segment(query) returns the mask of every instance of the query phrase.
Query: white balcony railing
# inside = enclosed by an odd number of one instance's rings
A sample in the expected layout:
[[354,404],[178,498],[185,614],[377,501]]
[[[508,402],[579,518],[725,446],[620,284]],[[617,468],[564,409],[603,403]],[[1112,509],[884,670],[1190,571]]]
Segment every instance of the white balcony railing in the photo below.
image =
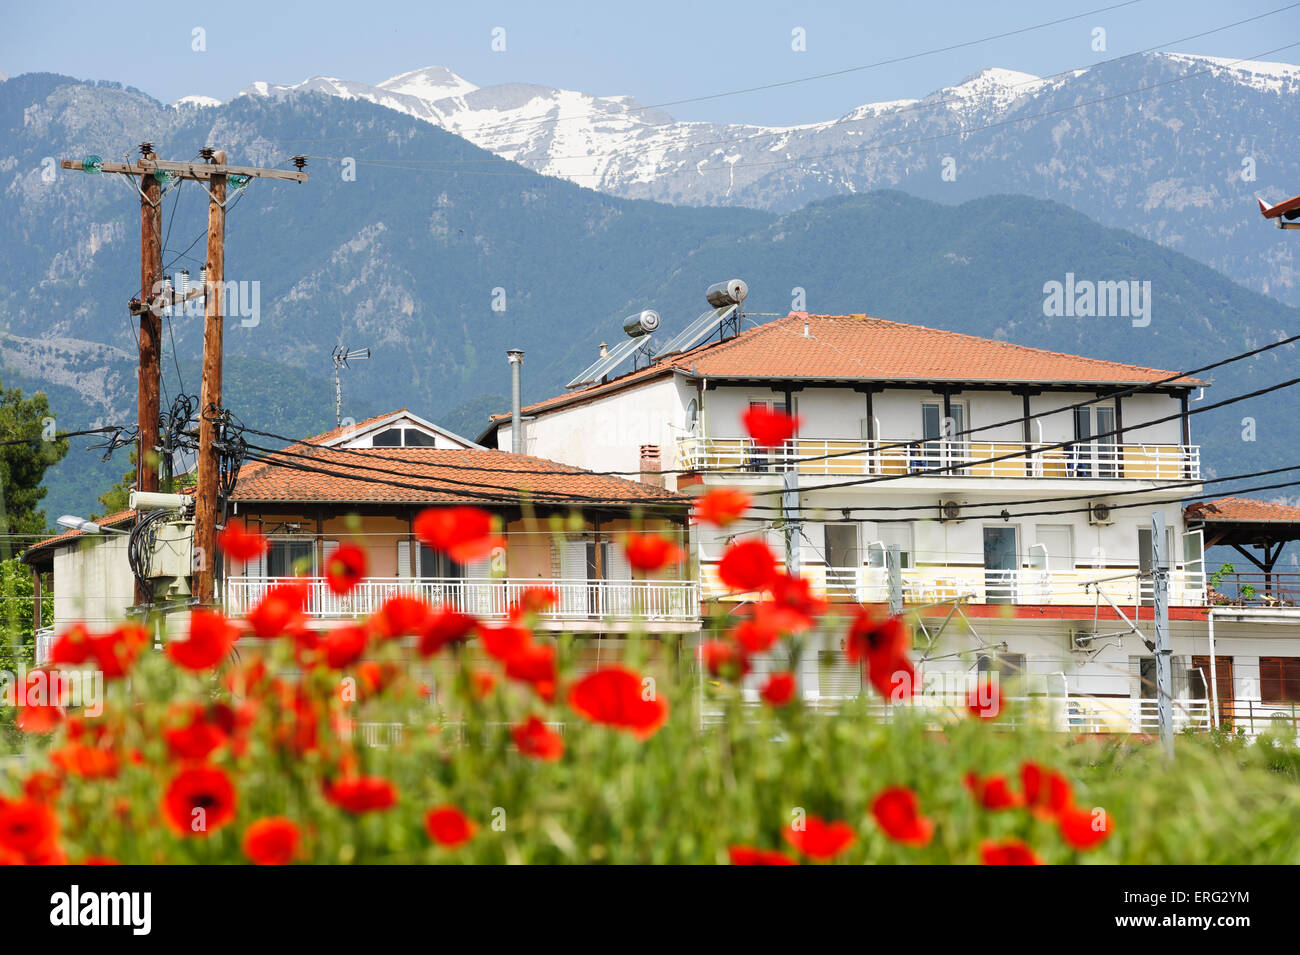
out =
[[[1096,597],[1083,584],[1116,575],[1114,570],[1078,569],[1064,573],[1030,569],[991,570],[975,567],[921,567],[903,569],[901,573],[904,602],[911,604],[930,604],[964,597],[971,602],[1046,605],[1078,605],[1095,603]],[[810,580],[814,589],[831,597],[849,598],[861,603],[885,603],[889,598],[887,572],[882,566],[841,567],[805,566],[802,574]],[[1206,602],[1205,577],[1199,572],[1176,570],[1170,572],[1170,604],[1174,606],[1204,606]],[[1096,586],[1116,604],[1129,606],[1152,601],[1152,581],[1134,576],[1108,580]],[[715,564],[703,564],[705,597],[714,598],[726,597],[728,591],[717,579]]]
[[[559,595],[557,604],[540,615],[547,620],[603,620],[695,623],[699,618],[699,587],[694,581],[491,578],[365,578],[346,597],[333,594],[323,577],[303,578],[308,588],[307,613],[318,618],[355,618],[373,613],[392,595],[416,596],[436,606],[446,606],[485,619],[504,618],[528,587],[550,587]],[[226,613],[243,614],[252,609],[272,586],[289,581],[283,578],[227,577],[222,588]]]
[[37,629],[34,634],[35,640],[35,665],[42,666],[49,662],[56,635],[54,627]]
[[899,446],[918,439],[884,439],[873,441],[797,438],[775,448],[758,447],[750,438],[716,438],[692,436],[678,440],[678,466],[685,469],[718,470],[740,473],[778,473],[792,470],[811,475],[906,475],[933,469],[948,469],[935,477],[1029,478],[1191,480],[1200,479],[1199,445],[1116,444],[1099,441],[1075,443],[1062,448],[1014,441],[966,441],[936,440],[908,447]]

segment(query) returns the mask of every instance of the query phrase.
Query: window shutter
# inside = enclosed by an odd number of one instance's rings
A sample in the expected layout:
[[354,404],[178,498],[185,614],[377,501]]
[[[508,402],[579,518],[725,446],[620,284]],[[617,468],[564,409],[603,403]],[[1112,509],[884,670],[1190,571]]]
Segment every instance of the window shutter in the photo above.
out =
[[608,580],[632,580],[632,568],[621,543],[616,541],[610,541],[604,551],[604,577]]
[[340,547],[340,540],[324,540],[322,543],[322,563],[319,572],[323,574],[328,566],[329,562],[335,551]]
[[412,577],[411,556],[411,544],[410,540],[397,540],[397,576],[403,578]]

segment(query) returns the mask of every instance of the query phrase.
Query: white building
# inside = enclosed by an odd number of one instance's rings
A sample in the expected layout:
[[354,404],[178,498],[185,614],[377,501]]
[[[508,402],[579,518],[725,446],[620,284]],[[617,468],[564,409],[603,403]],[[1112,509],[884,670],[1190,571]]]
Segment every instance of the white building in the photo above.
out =
[[[1080,730],[1154,728],[1151,583],[1153,514],[1164,518],[1177,717],[1183,723],[1208,725],[1212,708],[1203,529],[1186,525],[1181,500],[1202,493],[1200,452],[1192,442],[1190,394],[1204,382],[1157,369],[1085,358],[858,315],[794,314],[587,384],[521,409],[523,451],[583,467],[641,475],[693,495],[717,484],[741,488],[755,496],[754,520],[721,534],[702,528],[694,540],[707,615],[751,597],[726,594],[713,569],[726,543],[738,534],[763,536],[834,603],[884,603],[889,596],[885,553],[897,547],[906,613],[917,627],[916,652],[931,688],[972,670],[997,669],[1023,695],[1041,697],[1060,724]],[[1279,606],[1268,618],[1248,613],[1220,617],[1216,655],[1222,716],[1236,703],[1288,714],[1300,699],[1300,681],[1260,680],[1260,658],[1300,658],[1300,615]],[[819,636],[819,653],[806,655],[801,679],[804,696],[818,700],[857,692],[861,676],[843,660],[843,625],[833,621]],[[759,404],[795,413],[802,421],[796,437],[777,449],[756,447],[741,422],[745,410]],[[501,414],[478,440],[511,447],[511,415]],[[787,482],[797,488],[797,534],[789,534],[782,505]]]

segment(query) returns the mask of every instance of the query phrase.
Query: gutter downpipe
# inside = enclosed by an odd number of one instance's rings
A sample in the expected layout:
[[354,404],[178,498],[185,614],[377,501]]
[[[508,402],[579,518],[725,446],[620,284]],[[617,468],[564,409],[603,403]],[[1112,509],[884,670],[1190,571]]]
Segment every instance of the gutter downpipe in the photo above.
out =
[[1218,695],[1214,623],[1216,608],[1211,607],[1207,613],[1210,663],[1210,681],[1212,728],[1217,728],[1219,724],[1219,700]]

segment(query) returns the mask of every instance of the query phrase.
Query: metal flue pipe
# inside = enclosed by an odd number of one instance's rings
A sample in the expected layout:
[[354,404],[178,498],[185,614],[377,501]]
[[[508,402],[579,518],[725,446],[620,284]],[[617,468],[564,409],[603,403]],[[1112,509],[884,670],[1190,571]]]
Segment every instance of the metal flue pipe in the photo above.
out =
[[506,352],[511,368],[511,381],[512,393],[511,416],[511,443],[512,451],[516,453],[522,453],[523,445],[521,426],[521,369],[525,352],[519,349],[511,349]]

